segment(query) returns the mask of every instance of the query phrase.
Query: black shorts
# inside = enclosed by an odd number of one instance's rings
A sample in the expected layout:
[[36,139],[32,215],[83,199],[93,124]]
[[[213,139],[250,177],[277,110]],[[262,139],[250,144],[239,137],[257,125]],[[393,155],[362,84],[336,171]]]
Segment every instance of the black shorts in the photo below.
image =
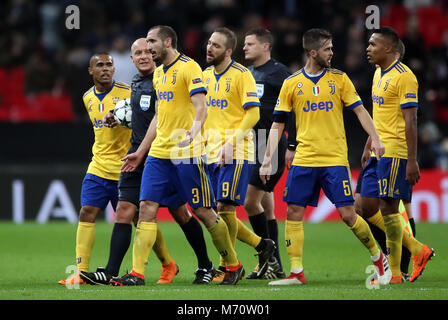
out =
[[[275,172],[270,178],[270,180],[263,184],[260,178],[259,173],[259,169],[260,169],[266,147],[265,143],[261,145],[257,144],[256,157],[256,161],[253,166],[249,184],[267,192],[272,192],[275,186],[278,182],[282,176],[285,169],[285,153],[287,149],[287,140],[285,134],[283,134],[280,140],[276,151],[273,156],[273,159],[278,159],[278,162],[272,164],[272,167]],[[260,156],[259,151],[261,154]],[[262,148],[262,150],[259,149]]]
[[[146,155],[142,162],[136,170],[132,172],[121,172],[120,177],[118,184],[118,190],[119,194],[118,199],[120,201],[126,201],[132,203],[138,207],[139,207],[139,201],[141,181],[143,171],[146,160]],[[127,154],[134,152],[131,148]]]

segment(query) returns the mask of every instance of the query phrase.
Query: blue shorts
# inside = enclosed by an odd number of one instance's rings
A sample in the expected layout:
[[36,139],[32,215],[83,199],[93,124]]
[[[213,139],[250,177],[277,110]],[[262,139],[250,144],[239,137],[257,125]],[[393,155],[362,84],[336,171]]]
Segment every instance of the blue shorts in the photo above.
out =
[[221,168],[218,168],[218,163],[207,164],[207,171],[209,175],[212,187],[217,201],[227,201],[232,203],[237,206],[245,204],[244,202],[252,170],[253,165],[246,160],[234,160],[234,163],[225,165]]
[[312,167],[292,166],[289,172],[286,183],[283,199],[287,203],[304,207],[311,206],[317,207],[321,189],[332,203],[337,207],[349,206],[354,204],[354,199],[352,190],[351,177],[349,167],[343,166],[319,167]]
[[362,178],[361,193],[361,197],[388,198],[400,199],[409,201],[411,196],[412,187],[406,179],[406,170],[407,160],[405,159],[383,157],[378,161],[375,157],[371,157],[364,168],[364,173]]
[[216,207],[215,200],[213,191],[210,185],[210,180],[206,173],[205,163],[201,157],[191,162],[190,159],[177,160],[154,158],[156,157],[148,156],[142,177],[142,182],[140,192],[140,201],[148,200],[159,203],[160,205],[175,209],[188,202],[192,208],[207,207]]
[[90,173],[87,173],[82,183],[81,192],[81,206],[91,206],[100,208],[104,210],[109,202],[110,201],[115,211],[118,201],[118,181],[105,179]]

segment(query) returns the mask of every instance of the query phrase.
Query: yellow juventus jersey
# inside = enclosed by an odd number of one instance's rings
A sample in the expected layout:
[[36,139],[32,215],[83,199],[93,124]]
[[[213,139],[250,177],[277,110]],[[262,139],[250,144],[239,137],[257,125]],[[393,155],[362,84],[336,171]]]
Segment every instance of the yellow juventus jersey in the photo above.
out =
[[372,87],[373,115],[373,120],[379,135],[385,147],[385,152],[384,157],[389,157],[407,159],[407,146],[405,132],[405,121],[401,109],[405,108],[418,107],[418,83],[416,78],[412,71],[400,61],[397,60],[383,72],[380,67],[376,69],[373,80]]
[[122,163],[121,159],[125,156],[130,146],[131,130],[118,126],[111,128],[105,127],[102,120],[105,114],[114,108],[115,104],[119,101],[131,97],[131,89],[129,85],[119,82],[114,81],[112,87],[106,92],[98,93],[93,85],[83,96],[83,101],[93,126],[95,140],[92,149],[93,156],[88,168],[87,173],[91,173],[105,179],[115,180],[119,180]]
[[351,81],[345,73],[336,69],[326,68],[320,75],[313,77],[306,74],[303,68],[285,80],[282,86],[276,106],[274,110],[274,115],[280,115],[286,113],[294,112],[296,116],[297,138],[298,145],[292,165],[312,167],[339,166],[348,166],[346,137],[343,119],[343,108],[350,110],[362,104],[362,102]]
[[[219,74],[216,73],[214,67],[207,68],[204,72],[204,79],[207,91],[206,101],[207,101],[208,116],[204,127],[206,131],[207,143],[207,159],[208,163],[218,162],[218,154],[221,148],[228,139],[234,135],[235,131],[241,123],[248,107],[259,107],[260,103],[257,94],[256,83],[251,73],[248,69],[232,60],[225,70]],[[254,149],[253,132],[246,135],[242,141],[234,146],[234,150],[233,159],[254,161]]]
[[177,147],[178,143],[185,138],[186,131],[191,129],[195,114],[195,108],[191,100],[191,96],[200,92],[206,93],[202,77],[202,71],[199,65],[193,60],[183,54],[178,54],[172,63],[166,66],[161,65],[154,71],[153,83],[157,94],[158,110],[157,135],[150,148],[149,155],[163,159],[178,159],[198,157],[205,153],[204,144],[202,137],[203,132],[197,135],[193,142],[189,146],[182,148]]

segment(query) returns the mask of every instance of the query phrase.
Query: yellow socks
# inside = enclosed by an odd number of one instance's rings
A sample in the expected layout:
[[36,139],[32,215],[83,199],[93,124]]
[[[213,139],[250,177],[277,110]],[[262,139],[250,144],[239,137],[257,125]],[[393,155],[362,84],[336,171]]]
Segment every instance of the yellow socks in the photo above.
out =
[[213,242],[216,248],[225,261],[225,265],[235,266],[239,264],[236,253],[229,237],[228,228],[226,224],[223,220],[218,217],[216,222],[209,228],[207,228],[211,236]]
[[157,224],[153,222],[142,222],[144,221],[138,223],[134,239],[133,250],[133,270],[141,275],[145,274],[146,265],[150,251],[154,244],[156,240],[157,236]]
[[260,237],[249,229],[241,220],[237,218],[238,226],[237,239],[249,245],[254,248],[258,246],[258,245],[262,239],[261,237]]
[[361,242],[369,251],[371,256],[376,258],[379,254],[379,249],[375,241],[375,239],[367,223],[363,218],[356,214],[357,218],[354,225],[350,228],[355,235]]
[[85,222],[79,222],[78,225],[76,237],[76,260],[77,266],[79,271],[84,271],[89,272],[89,264],[90,256],[93,246],[95,239],[95,223]]
[[238,229],[238,224],[236,215],[236,211],[224,211],[218,213],[219,215],[224,221],[227,225],[228,230],[231,242],[234,247],[235,245]]
[[383,217],[385,229],[386,237],[386,245],[388,249],[388,255],[389,265],[391,269],[393,275],[401,275],[400,265],[401,261],[402,246],[403,230],[400,219],[400,213],[392,214]]
[[[423,245],[417,240],[412,236],[410,236],[407,232],[403,232],[402,245],[406,247],[411,253],[412,256],[417,255],[421,252]],[[377,226],[382,230],[385,231],[385,227],[382,214],[379,210],[376,214],[369,218],[368,217],[368,221]]]
[[298,273],[303,270],[303,266],[302,262],[303,254],[304,236],[303,221],[296,221],[286,220],[285,229],[285,239],[287,248],[287,252],[290,258],[291,266],[291,272]]
[[156,255],[162,264],[164,266],[165,266],[169,265],[172,261],[172,259],[166,246],[163,236],[159,227],[157,227],[157,234],[155,242],[153,246],[153,250]]

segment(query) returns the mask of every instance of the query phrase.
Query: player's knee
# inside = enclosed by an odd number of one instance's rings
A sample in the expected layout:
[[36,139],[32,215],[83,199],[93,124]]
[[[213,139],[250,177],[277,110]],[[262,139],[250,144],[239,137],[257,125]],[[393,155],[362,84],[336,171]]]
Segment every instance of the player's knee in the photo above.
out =
[[139,211],[139,219],[140,221],[151,222],[155,222],[157,213],[158,207],[148,201],[142,201],[140,202]]
[[116,222],[119,223],[131,223],[133,220],[136,213],[136,211],[137,207],[133,204],[129,202],[121,201],[118,204],[116,212]]
[[192,216],[191,215],[188,211],[186,207],[187,206],[182,206],[177,209],[173,210],[174,209],[169,209],[169,211],[172,216],[176,222],[180,225],[185,225],[189,221]]
[[287,212],[287,220],[298,221],[302,221],[303,219],[305,208],[298,206],[292,205],[288,205]]
[[98,214],[99,210],[100,209],[95,207],[89,206],[82,206],[80,212],[79,217],[79,221],[82,222],[88,222],[92,223],[95,222],[97,214]]

